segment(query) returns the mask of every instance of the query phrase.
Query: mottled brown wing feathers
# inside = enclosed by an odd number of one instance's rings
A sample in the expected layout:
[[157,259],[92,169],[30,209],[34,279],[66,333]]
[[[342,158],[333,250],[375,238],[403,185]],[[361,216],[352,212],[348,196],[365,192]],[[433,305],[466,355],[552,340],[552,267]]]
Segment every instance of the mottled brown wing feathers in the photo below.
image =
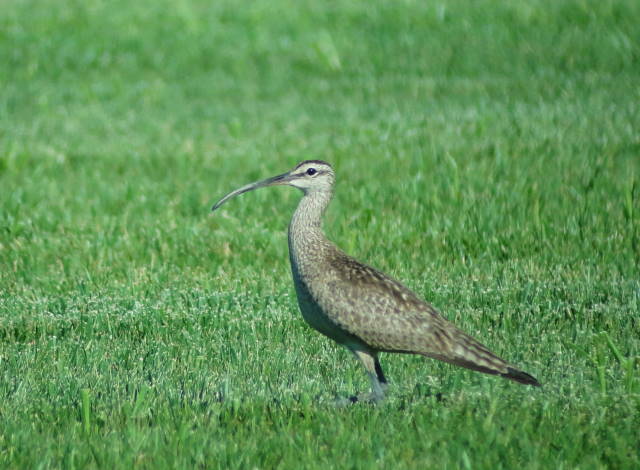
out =
[[343,328],[364,341],[371,347],[380,350],[422,353],[429,352],[445,352],[453,340],[455,327],[441,316],[432,306],[420,299],[405,286],[372,267],[365,265],[341,253],[336,255],[332,263],[333,272],[325,286],[327,292],[319,293],[318,302],[331,318]]
[[419,298],[405,286],[372,267],[365,265],[340,252],[334,258],[332,264],[334,274],[326,285],[328,297],[325,303],[322,298],[317,299],[322,307],[336,323],[375,350],[394,352],[417,353],[470,369],[503,377],[523,383],[539,385],[533,377],[512,367],[482,344],[456,327],[440,315],[436,309]]

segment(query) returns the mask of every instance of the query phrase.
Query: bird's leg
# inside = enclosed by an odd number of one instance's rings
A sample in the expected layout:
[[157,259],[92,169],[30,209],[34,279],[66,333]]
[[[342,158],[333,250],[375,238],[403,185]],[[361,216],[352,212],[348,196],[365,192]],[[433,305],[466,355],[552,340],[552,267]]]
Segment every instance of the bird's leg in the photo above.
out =
[[356,346],[354,347],[346,346],[359,360],[363,365],[371,381],[371,393],[357,395],[346,398],[336,400],[335,403],[338,406],[347,406],[360,401],[368,402],[376,404],[380,402],[385,398],[385,394],[388,384],[381,367],[375,352]]
[[385,393],[388,387],[388,383],[386,377],[385,377],[381,366],[379,361],[376,354],[375,356],[374,354],[374,364],[377,380],[383,392],[384,393]]
[[382,401],[385,396],[385,392],[388,386],[387,382],[378,359],[376,353],[369,351],[364,351],[360,349],[354,349],[353,352],[363,365],[369,376],[371,383],[371,395],[367,398],[371,401],[375,403]]

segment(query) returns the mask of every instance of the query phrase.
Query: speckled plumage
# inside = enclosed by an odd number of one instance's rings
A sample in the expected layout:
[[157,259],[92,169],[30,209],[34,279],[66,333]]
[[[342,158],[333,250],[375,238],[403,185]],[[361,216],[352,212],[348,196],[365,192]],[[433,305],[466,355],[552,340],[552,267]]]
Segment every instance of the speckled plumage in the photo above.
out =
[[441,316],[438,311],[399,282],[379,271],[348,256],[327,239],[322,230],[322,216],[332,197],[335,178],[332,166],[320,160],[308,160],[297,165],[292,171],[260,182],[247,185],[227,195],[214,206],[214,210],[235,195],[263,186],[288,184],[299,188],[305,193],[292,218],[288,233],[289,251],[293,278],[300,309],[305,320],[316,330],[348,348],[361,360],[371,379],[374,400],[383,398],[387,383],[377,357],[378,352],[395,352],[419,354],[478,371],[501,376],[525,384],[540,386],[536,379],[512,366]]

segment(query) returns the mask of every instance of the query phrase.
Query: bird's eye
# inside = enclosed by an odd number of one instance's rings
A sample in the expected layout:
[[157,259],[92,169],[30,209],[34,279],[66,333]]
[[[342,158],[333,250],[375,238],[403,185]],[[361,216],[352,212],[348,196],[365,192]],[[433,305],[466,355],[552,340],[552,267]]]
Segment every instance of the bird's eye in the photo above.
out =
[[311,176],[317,173],[317,170],[314,168],[309,168],[306,172],[307,175]]

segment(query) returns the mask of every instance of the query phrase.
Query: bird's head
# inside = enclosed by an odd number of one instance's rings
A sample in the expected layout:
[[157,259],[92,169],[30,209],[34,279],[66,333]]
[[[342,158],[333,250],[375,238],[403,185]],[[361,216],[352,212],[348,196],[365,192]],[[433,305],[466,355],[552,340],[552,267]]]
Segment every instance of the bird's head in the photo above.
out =
[[264,180],[248,184],[229,193],[220,200],[211,208],[213,212],[228,200],[240,194],[263,187],[278,185],[288,185],[293,186],[301,190],[306,194],[317,192],[331,192],[335,181],[335,175],[333,169],[329,163],[319,160],[308,160],[300,163],[290,171]]

